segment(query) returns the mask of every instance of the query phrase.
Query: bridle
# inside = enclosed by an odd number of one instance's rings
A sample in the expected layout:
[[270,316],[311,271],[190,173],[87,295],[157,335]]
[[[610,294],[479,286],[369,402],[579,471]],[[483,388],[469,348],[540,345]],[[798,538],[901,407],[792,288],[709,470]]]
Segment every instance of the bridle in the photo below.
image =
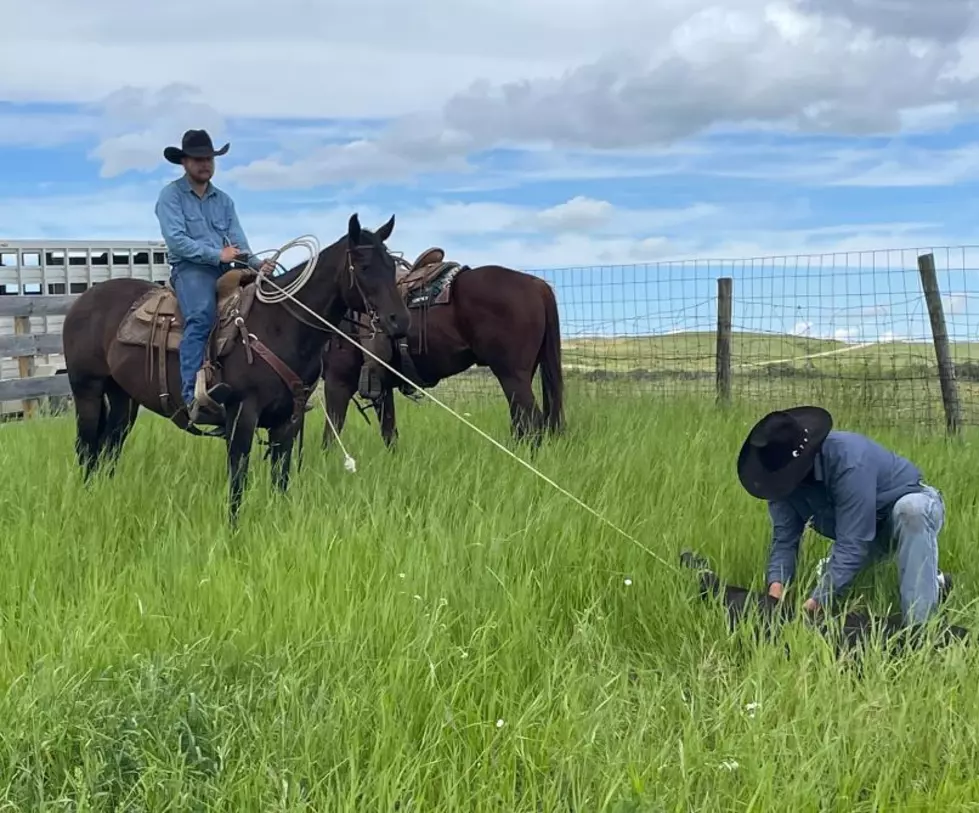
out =
[[[367,338],[372,339],[380,332],[378,312],[364,290],[360,280],[358,270],[353,260],[353,250],[348,246],[345,252],[345,266],[338,280],[342,285],[341,278],[348,277],[347,287],[356,289],[365,307],[364,312],[368,319],[368,327],[371,332]],[[322,332],[332,334],[334,330],[313,322],[296,312],[289,301],[282,303],[293,318],[305,325]],[[276,258],[275,267],[285,272],[289,271]],[[357,250],[374,250],[374,246],[358,246]],[[351,321],[348,317],[343,317],[344,320]]]

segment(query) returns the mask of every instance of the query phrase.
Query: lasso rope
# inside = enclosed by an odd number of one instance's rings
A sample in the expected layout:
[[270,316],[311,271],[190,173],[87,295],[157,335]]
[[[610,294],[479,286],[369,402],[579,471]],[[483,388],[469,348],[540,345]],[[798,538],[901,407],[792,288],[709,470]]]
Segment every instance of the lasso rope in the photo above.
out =
[[264,291],[262,287],[263,282],[268,282],[270,277],[259,273],[256,286],[256,296],[259,301],[269,304],[278,304],[288,299],[295,299],[294,295],[300,291],[312,276],[319,258],[320,246],[315,236],[311,235],[303,235],[288,242],[278,249],[269,249],[252,255],[260,258],[264,254],[272,253],[270,260],[274,265],[278,265],[278,260],[281,255],[288,250],[295,247],[305,248],[310,253],[310,258],[296,279],[284,288],[277,284],[273,284],[274,291]]
[[[680,570],[679,566],[671,563],[657,554],[596,510],[520,457],[443,402],[423,387],[419,392],[428,398],[538,477],[574,502],[660,563],[676,571]],[[290,299],[327,327],[407,383],[414,386],[407,377],[295,297],[294,292],[298,291],[311,275],[318,256],[318,249],[297,282],[290,284],[286,290],[265,274],[259,274],[259,278],[277,290],[275,295],[262,294],[258,287],[257,296],[264,302],[280,302]],[[276,252],[276,258],[290,246],[303,244],[307,238],[302,237],[288,243]],[[349,455],[345,451],[345,467],[351,470]],[[330,426],[339,441],[339,434],[330,420]],[[325,386],[324,382],[324,409],[325,405]],[[317,245],[314,237],[310,241]]]

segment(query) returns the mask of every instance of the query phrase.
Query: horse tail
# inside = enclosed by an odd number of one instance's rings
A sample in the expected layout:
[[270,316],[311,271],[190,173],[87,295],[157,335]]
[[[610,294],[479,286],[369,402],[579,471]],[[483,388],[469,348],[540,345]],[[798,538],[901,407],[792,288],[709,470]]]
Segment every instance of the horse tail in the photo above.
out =
[[561,345],[559,312],[553,289],[548,283],[542,280],[542,290],[545,317],[543,341],[538,356],[541,372],[544,424],[547,430],[553,434],[561,433],[564,426],[563,403],[563,372],[561,362]]

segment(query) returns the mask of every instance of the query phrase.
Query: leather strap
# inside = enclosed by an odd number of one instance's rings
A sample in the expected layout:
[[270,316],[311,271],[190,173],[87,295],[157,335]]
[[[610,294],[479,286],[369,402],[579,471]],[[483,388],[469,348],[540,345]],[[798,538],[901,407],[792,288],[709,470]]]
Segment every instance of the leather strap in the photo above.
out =
[[308,395],[303,381],[272,351],[259,339],[253,334],[249,334],[247,344],[264,359],[288,386],[293,396],[294,404],[293,414],[291,419],[294,423],[303,413]]

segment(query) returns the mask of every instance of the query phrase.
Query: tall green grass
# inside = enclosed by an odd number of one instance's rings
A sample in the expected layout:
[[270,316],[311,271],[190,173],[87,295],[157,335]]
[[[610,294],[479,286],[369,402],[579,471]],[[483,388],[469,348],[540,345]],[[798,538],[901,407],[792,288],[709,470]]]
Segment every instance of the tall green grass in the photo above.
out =
[[[834,663],[827,648],[803,629],[794,631],[792,655],[726,635],[720,611],[697,601],[693,576],[665,567],[433,405],[414,406],[399,398],[401,439],[396,455],[385,452],[376,429],[351,413],[343,439],[359,462],[357,474],[344,473],[340,453],[319,450],[322,412],[311,413],[304,465],[285,498],[271,493],[264,449],[257,446],[239,534],[225,528],[226,476],[222,442],[191,438],[155,416],[141,414],[114,480],[81,487],[73,456],[70,417],[0,427],[0,625],[0,811],[633,811],[971,809],[979,802],[976,657],[962,648],[888,663],[871,657],[861,676]],[[571,392],[568,436],[541,449],[533,463],[671,563],[685,546],[709,555],[724,577],[760,586],[768,534],[766,508],[739,489],[734,466],[741,439],[757,412],[643,398],[581,399]],[[941,564],[959,576],[949,609],[970,625],[977,509],[974,437],[955,442],[890,429],[875,436],[918,462],[948,500]],[[498,439],[507,437],[506,409],[499,398],[455,404]],[[898,603],[893,568],[887,565],[859,582],[875,609]],[[800,566],[807,579],[827,543],[811,537]]]

